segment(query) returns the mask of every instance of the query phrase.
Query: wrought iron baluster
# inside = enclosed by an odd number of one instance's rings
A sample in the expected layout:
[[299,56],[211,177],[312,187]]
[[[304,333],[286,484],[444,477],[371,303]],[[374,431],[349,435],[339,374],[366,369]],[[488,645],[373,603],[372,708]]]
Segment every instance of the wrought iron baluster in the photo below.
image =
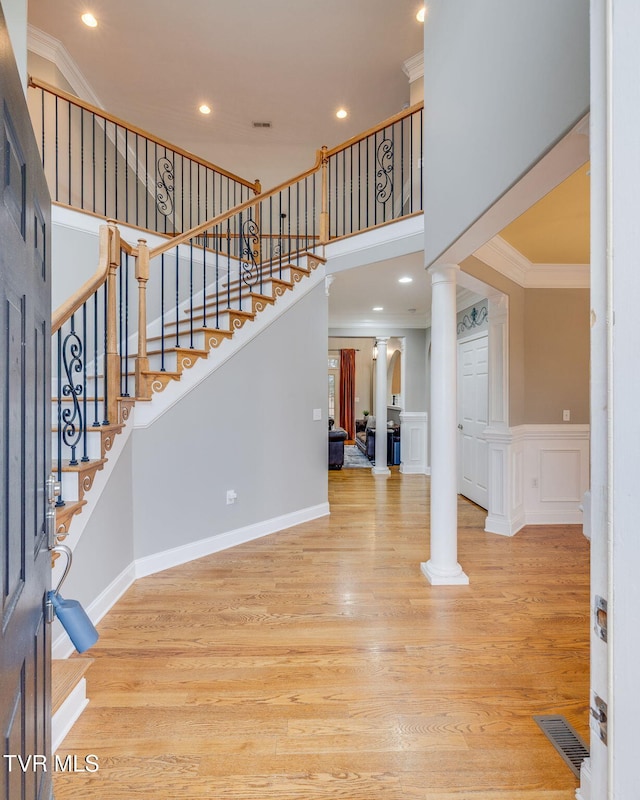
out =
[[71,206],[71,202],[72,194],[71,196],[72,182],[72,108],[71,103],[67,103],[68,107],[68,205]]
[[[87,422],[87,365],[85,356],[82,362],[82,428],[83,454],[81,460],[83,462],[89,461],[88,452],[88,434],[86,420]],[[86,302],[82,305],[82,343],[84,351],[86,354],[87,334],[87,305]]]
[[129,378],[129,306],[129,268],[130,264],[129,259],[129,255],[125,253],[125,262],[124,266],[125,278],[125,311],[124,315],[125,323],[124,354],[124,392],[122,396],[127,397],[131,396],[128,390]]
[[208,238],[207,231],[204,234],[203,261],[203,327],[207,328],[207,260]]
[[161,253],[161,312],[160,316],[161,322],[160,326],[161,336],[161,371],[166,372],[165,363],[165,254]]
[[189,255],[189,307],[190,311],[189,316],[189,333],[190,349],[194,349],[193,338],[193,239],[190,240]]
[[102,425],[109,425],[108,405],[109,399],[109,371],[107,354],[108,346],[108,298],[107,283],[105,282],[103,289],[104,300],[103,305],[104,332],[103,357],[104,372],[103,379],[103,418]]
[[62,339],[62,330],[58,328],[57,335],[57,479],[61,486],[61,490],[56,502],[56,507],[61,507],[66,504],[63,498],[62,481],[62,468],[63,456],[62,447],[63,443],[62,434]]
[[64,367],[66,382],[62,387],[62,395],[71,400],[72,408],[65,408],[62,412],[62,438],[64,445],[70,449],[70,466],[78,466],[76,454],[77,447],[82,435],[83,424],[81,407],[78,398],[82,391],[82,384],[74,382],[74,374],[83,372],[83,345],[75,329],[75,314],[70,317],[70,330],[64,339],[62,347],[62,362]]
[[94,333],[93,337],[94,343],[94,351],[93,355],[94,367],[93,375],[94,385],[94,396],[93,400],[94,416],[93,427],[100,427],[98,404],[99,406],[98,391],[98,305],[98,290],[93,294],[94,306],[93,310],[94,320]]
[[177,348],[180,344],[179,313],[179,245],[175,249],[176,258],[175,259],[175,313],[176,333],[175,344]]
[[59,187],[60,183],[59,178],[59,107],[58,98],[56,95],[55,100],[55,200],[59,201]]

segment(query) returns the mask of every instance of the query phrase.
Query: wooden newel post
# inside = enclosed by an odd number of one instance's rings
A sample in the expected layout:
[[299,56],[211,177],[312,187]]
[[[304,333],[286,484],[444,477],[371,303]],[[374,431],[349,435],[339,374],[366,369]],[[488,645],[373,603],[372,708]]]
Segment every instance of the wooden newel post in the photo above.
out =
[[117,340],[117,271],[120,265],[120,233],[114,220],[107,220],[109,232],[107,294],[106,343],[106,349],[105,382],[107,419],[112,424],[119,422],[119,399],[121,388],[120,361]]
[[135,364],[135,383],[136,399],[145,400],[151,400],[151,389],[148,375],[149,361],[147,354],[147,320],[146,285],[149,278],[149,249],[145,239],[139,239],[138,244],[138,253],[136,260],[135,276],[138,283],[138,349]]
[[320,226],[320,244],[327,244],[329,240],[329,223],[328,200],[328,170],[329,160],[327,154],[327,146],[321,147],[321,203]]

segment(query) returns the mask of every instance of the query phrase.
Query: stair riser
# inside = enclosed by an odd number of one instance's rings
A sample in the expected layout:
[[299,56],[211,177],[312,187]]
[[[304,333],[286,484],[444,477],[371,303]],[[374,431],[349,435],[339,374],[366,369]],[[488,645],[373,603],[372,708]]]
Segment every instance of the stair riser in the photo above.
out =
[[[102,436],[99,431],[87,431],[87,454],[90,460],[102,458]],[[54,464],[57,464],[58,446],[58,432],[52,431],[52,459]],[[82,437],[76,449],[76,458],[81,459],[84,455],[84,443]],[[62,449],[63,460],[66,460],[70,458],[71,453],[70,449],[63,442]]]

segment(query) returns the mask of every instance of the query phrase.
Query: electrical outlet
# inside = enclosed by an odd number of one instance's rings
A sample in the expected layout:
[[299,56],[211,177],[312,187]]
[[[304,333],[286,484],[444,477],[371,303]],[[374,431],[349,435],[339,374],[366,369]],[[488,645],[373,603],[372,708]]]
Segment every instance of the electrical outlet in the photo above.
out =
[[235,490],[231,489],[229,489],[226,493],[226,502],[229,506],[229,504],[234,504],[237,498],[237,494]]
[[569,409],[565,409],[564,411],[563,409],[563,421],[565,422],[569,422],[571,417],[571,413]]

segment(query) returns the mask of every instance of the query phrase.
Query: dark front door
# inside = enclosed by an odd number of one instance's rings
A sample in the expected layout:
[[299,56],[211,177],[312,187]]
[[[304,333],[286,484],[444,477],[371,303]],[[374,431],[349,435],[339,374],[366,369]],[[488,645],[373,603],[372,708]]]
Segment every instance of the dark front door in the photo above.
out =
[[0,777],[1,800],[30,800],[51,798],[50,683],[50,627],[45,621],[45,601],[51,573],[45,522],[46,502],[45,485],[50,467],[50,422],[49,349],[50,345],[49,198],[3,15],[0,7],[0,417],[2,428],[0,443],[0,563],[1,578],[0,639],[0,729],[4,746]]

